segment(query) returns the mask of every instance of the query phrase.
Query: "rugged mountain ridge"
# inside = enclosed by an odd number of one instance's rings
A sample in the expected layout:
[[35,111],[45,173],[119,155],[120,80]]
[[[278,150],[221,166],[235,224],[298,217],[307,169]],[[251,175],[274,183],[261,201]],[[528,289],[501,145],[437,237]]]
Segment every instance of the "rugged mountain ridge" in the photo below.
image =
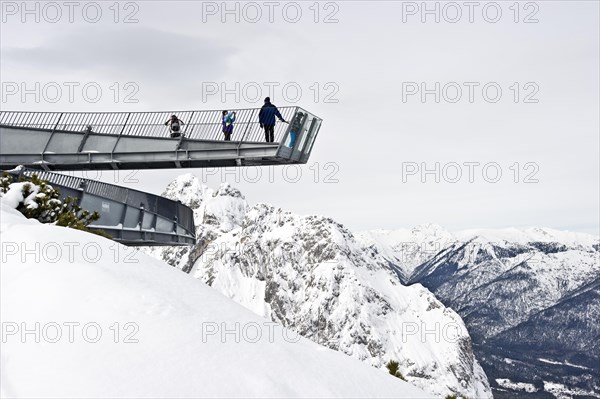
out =
[[471,341],[463,322],[455,312],[441,304],[428,290],[417,284],[410,287],[402,285],[392,264],[375,250],[368,248],[343,226],[328,218],[317,216],[300,216],[266,204],[249,205],[239,191],[225,183],[215,191],[202,186],[195,176],[188,174],[178,178],[167,187],[164,196],[180,200],[194,209],[198,230],[198,244],[191,248],[150,249],[150,253],[187,272],[260,315],[279,323],[314,341],[380,368],[390,359],[399,360],[401,372],[408,381],[435,395],[455,394],[479,398],[491,398],[487,378],[473,354]]
[[[455,233],[441,232],[436,228],[436,235],[425,235],[422,239],[385,231],[364,232],[359,235],[370,248],[380,253],[401,270],[411,270],[403,276],[405,283],[419,283],[430,289],[446,305],[458,312],[463,318],[472,336],[476,353],[490,379],[496,397],[600,397],[600,351],[597,343],[600,339],[600,293],[598,281],[600,277],[599,246],[597,236],[539,228],[526,229],[474,230]],[[400,237],[402,241],[384,240],[381,237]],[[437,252],[422,250],[436,246]],[[421,259],[422,263],[412,262],[413,258]]]

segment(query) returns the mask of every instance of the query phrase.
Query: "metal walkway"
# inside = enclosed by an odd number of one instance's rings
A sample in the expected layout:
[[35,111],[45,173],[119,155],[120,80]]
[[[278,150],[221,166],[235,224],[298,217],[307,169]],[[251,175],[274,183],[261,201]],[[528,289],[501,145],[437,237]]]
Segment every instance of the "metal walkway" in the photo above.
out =
[[89,228],[102,230],[109,234],[115,241],[131,246],[167,245],[171,246],[195,244],[195,227],[192,209],[178,202],[159,196],[110,184],[63,174],[21,168],[10,173],[18,179],[21,175],[26,179],[31,177],[35,173],[40,178],[47,181],[54,187],[59,189],[62,199],[73,197],[82,208],[92,212],[97,211],[100,215],[100,219],[90,224]]
[[[193,111],[98,113],[61,113],[6,111],[0,111],[0,169],[7,170],[20,165],[39,170],[64,170],[196,168],[257,165],[298,164],[307,162],[322,122],[320,118],[298,107],[279,107],[281,114],[289,124],[278,122],[275,127],[275,143],[267,143],[258,121],[259,109],[236,109],[237,116],[231,141],[223,141],[221,111]],[[169,129],[164,123],[174,114],[185,123],[181,126],[182,137],[171,139]],[[292,147],[291,133],[297,137]]]
[[[231,141],[223,141],[221,117],[223,111],[202,111],[107,113],[62,113],[0,111],[0,170],[9,170],[24,165],[17,173],[27,178],[35,174],[60,189],[62,198],[75,197],[83,209],[100,212],[101,218],[89,226],[107,232],[114,240],[127,245],[191,245],[195,243],[195,229],[192,209],[183,204],[155,195],[96,181],[50,172],[74,170],[194,168],[213,167],[288,164],[302,164],[307,162],[322,122],[320,118],[298,107],[280,107],[280,112],[287,123],[278,122],[275,127],[273,143],[267,143],[258,121],[259,109],[236,109],[236,120]],[[184,123],[181,129],[181,137],[171,139],[170,130],[164,123],[174,114]]]

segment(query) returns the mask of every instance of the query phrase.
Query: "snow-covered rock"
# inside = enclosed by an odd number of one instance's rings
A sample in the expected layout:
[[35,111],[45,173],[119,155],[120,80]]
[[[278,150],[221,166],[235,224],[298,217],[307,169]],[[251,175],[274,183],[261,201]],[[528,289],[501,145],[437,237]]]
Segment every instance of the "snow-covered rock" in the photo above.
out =
[[196,277],[259,315],[279,323],[322,345],[342,352],[383,370],[388,360],[397,360],[400,364],[400,370],[408,381],[435,395],[456,394],[479,398],[491,398],[487,377],[474,357],[469,336],[460,317],[452,310],[442,305],[429,291],[418,285],[407,287],[401,284],[388,259],[365,245],[343,226],[328,218],[317,216],[300,216],[266,204],[249,205],[238,191],[226,184],[214,191],[202,186],[194,175],[182,175],[169,185],[163,196],[177,198],[195,210],[198,235],[198,244],[191,248],[166,248],[149,250],[156,256]]

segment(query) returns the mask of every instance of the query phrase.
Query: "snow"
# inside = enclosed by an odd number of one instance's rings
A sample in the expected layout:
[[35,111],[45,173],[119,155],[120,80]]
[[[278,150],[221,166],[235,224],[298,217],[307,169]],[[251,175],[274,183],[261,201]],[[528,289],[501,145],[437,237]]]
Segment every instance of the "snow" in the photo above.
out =
[[561,362],[554,361],[547,359],[542,358],[538,358],[538,360],[546,363],[558,365],[563,365],[563,363]]
[[[1,357],[0,396],[5,397],[375,397],[416,398],[431,397],[412,385],[337,352],[326,349],[260,317],[195,279],[139,251],[132,257],[129,249],[104,238],[79,231],[40,223],[25,218],[2,200],[0,226],[2,250],[0,312],[3,336]],[[32,253],[31,248],[52,248],[60,254],[59,258],[43,250]]]
[[[588,249],[599,243],[599,237],[593,235],[538,227],[522,228],[488,229],[474,229],[450,232],[435,224],[425,224],[409,229],[385,230],[373,230],[356,233],[357,238],[362,241],[365,246],[374,248],[382,255],[400,268],[404,279],[408,280],[418,266],[427,261],[440,251],[456,243],[471,242],[471,247],[484,248],[489,248],[493,245],[503,246],[508,243],[513,244],[526,245],[530,243],[560,243],[572,248]],[[515,264],[525,260],[521,258],[515,258]],[[514,265],[506,265],[510,268]]]
[[374,230],[356,233],[356,237],[363,242],[364,245],[373,247],[386,258],[399,266],[405,279],[409,277],[417,266],[426,261],[431,257],[457,239],[452,234],[442,228],[441,226],[429,223],[417,226],[411,229],[383,230]]
[[537,389],[533,384],[520,382],[514,382],[509,379],[503,379],[499,378],[495,380],[501,387],[521,391],[532,393],[537,391]]
[[[39,190],[39,186],[26,182],[16,182],[10,184],[9,189],[6,193],[0,194],[0,196],[6,205],[12,208],[16,209],[21,202],[26,206],[30,208],[37,208],[38,205],[35,201],[35,199],[38,194]],[[25,185],[29,186],[29,190],[32,192],[25,198],[23,196],[23,189]]]
[[199,244],[193,248],[151,248],[149,252],[205,282],[218,291],[263,317],[281,323],[308,338],[360,360],[385,372],[385,363],[391,359],[399,361],[401,371],[408,381],[438,397],[458,393],[469,397],[492,398],[486,375],[472,354],[470,338],[462,320],[455,312],[441,304],[428,290],[417,284],[407,287],[400,283],[384,258],[367,249],[343,226],[330,219],[318,216],[300,216],[266,204],[248,205],[240,192],[226,184],[214,190],[202,185],[195,176],[188,174],[179,177],[169,185],[163,195],[170,199],[179,198],[194,209]]
[[[123,228],[123,224],[121,223],[116,224],[118,225],[100,225],[93,223],[92,222],[89,226],[90,228],[99,229],[117,229],[132,230],[136,230],[136,229],[130,228]],[[138,230],[139,230],[139,228],[137,229]]]
[[538,360],[546,363],[558,365],[562,365],[586,370],[592,370],[588,367],[574,364],[567,361],[564,362],[560,362],[542,358],[538,358]]
[[[592,356],[593,349],[588,342],[595,342],[594,323],[598,310],[591,294],[600,273],[600,264],[598,256],[599,240],[597,235],[593,235],[535,227],[536,228],[481,229],[447,233],[452,237],[437,255],[429,255],[425,262],[409,273],[406,282],[420,282],[431,289],[442,302],[456,310],[466,319],[471,335],[477,337],[478,352],[490,375],[508,390],[531,390],[533,386],[507,380],[515,375],[510,366],[495,367],[494,362],[519,363],[521,381],[539,381],[539,374],[558,383],[567,384],[567,389],[595,389],[593,372],[583,359],[581,365],[568,363],[562,359]],[[392,262],[400,262],[395,250],[399,241],[380,239],[375,245],[364,239],[366,246],[372,245]],[[547,341],[547,355],[539,359],[542,363],[523,361],[529,355],[537,356],[536,350]],[[547,364],[563,364],[564,375],[547,376],[554,368]],[[503,357],[510,351],[515,355],[514,360]],[[377,236],[377,231],[364,233],[367,237]],[[441,234],[433,234],[431,239],[425,237],[424,242],[429,242]],[[528,342],[535,342],[531,350],[526,349]],[[413,264],[403,269],[410,270]]]
[[525,244],[532,242],[543,242],[545,243],[556,242],[571,246],[585,245],[590,246],[598,243],[598,237],[590,234],[565,231],[562,231],[544,227],[531,227],[527,228],[484,229],[462,230],[453,234],[459,241],[463,241],[473,237],[478,237],[481,242],[496,243],[508,242],[512,243]]
[[562,384],[548,381],[544,381],[544,387],[546,391],[552,394],[558,399],[571,399],[575,396],[588,397],[600,397],[597,392],[593,392],[580,389],[570,389]]

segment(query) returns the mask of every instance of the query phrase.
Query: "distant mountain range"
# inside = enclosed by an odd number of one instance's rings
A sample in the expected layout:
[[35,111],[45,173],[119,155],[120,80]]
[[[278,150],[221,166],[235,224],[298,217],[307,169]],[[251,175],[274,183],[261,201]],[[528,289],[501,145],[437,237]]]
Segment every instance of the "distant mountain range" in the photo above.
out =
[[466,323],[474,343],[475,352],[489,378],[496,398],[537,397],[600,397],[600,247],[598,237],[586,234],[566,232],[543,228],[464,231],[452,234],[435,225],[424,225],[411,230],[386,231],[378,230],[358,234],[363,243],[386,258],[395,268],[404,284],[420,283],[431,290],[441,302],[458,312]]

